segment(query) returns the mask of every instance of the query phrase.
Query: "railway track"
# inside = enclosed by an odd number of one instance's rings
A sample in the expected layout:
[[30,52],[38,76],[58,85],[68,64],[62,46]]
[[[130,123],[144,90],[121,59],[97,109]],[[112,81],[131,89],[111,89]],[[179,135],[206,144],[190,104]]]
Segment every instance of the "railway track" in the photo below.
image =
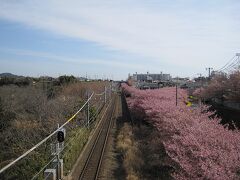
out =
[[98,179],[103,159],[103,154],[104,156],[105,149],[110,131],[112,123],[114,116],[116,102],[117,98],[115,94],[114,96],[109,107],[108,111],[103,119],[103,121],[100,126],[100,130],[98,133],[89,153],[85,163],[81,172],[78,178],[80,180],[93,180]]

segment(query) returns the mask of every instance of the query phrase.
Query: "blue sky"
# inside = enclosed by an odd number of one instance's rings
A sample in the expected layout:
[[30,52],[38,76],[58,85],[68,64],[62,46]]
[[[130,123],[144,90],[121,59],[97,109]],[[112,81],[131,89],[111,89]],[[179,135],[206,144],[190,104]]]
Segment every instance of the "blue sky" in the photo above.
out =
[[126,79],[128,74],[136,72],[143,73],[149,72],[156,73],[162,72],[170,73],[174,76],[185,76],[192,77],[199,73],[206,74],[205,67],[221,68],[239,50],[240,38],[239,34],[240,30],[240,2],[236,0],[210,0],[206,1],[188,0],[127,0],[115,1],[105,0],[99,1],[91,0],[87,1],[75,0],[68,1],[60,0],[23,0],[19,1],[11,0],[0,0],[0,72],[9,72],[21,75],[39,76],[44,75],[57,76],[65,74],[72,74],[78,76],[86,76],[102,78],[107,77],[117,79]]

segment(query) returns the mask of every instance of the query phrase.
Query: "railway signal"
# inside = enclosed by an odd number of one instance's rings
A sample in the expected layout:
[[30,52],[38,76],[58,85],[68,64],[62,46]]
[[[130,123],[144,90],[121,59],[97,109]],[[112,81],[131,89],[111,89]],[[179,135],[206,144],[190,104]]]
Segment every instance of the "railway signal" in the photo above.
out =
[[64,131],[63,130],[59,130],[57,136],[58,142],[61,143],[64,141],[65,137]]

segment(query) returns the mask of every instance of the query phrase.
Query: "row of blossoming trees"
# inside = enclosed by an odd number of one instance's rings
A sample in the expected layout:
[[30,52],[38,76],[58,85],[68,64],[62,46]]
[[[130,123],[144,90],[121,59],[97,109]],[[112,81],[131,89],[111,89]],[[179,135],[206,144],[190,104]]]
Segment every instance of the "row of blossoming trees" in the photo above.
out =
[[196,90],[194,95],[200,96],[201,98],[206,99],[213,99],[213,98],[217,99],[221,101],[225,101],[238,102],[240,101],[240,71],[236,71],[229,74],[230,75],[221,74],[214,76],[211,80],[208,86],[204,88],[200,91],[200,89],[198,89]]
[[226,128],[219,124],[220,120],[216,117],[209,119],[211,112],[207,112],[207,107],[195,108],[187,107],[184,102],[187,97],[187,93],[183,90],[179,90],[178,106],[176,106],[175,88],[166,88],[155,90],[139,90],[122,83],[122,88],[126,95],[129,108],[134,120],[143,120],[154,126],[160,134],[161,140],[168,156],[175,161],[177,165],[173,174],[172,174],[175,179],[215,179],[219,180],[234,179],[239,179],[240,165],[240,132],[237,130],[233,131]]

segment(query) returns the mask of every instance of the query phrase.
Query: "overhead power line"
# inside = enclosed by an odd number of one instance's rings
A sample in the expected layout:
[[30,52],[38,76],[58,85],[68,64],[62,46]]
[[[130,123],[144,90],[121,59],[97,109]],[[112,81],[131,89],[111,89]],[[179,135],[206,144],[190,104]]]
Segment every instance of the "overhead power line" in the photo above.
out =
[[[9,168],[19,161],[25,157],[30,153],[36,149],[44,143],[55,134],[64,127],[77,116],[88,103],[92,98],[94,95],[94,91],[87,100],[75,114],[71,117],[62,125],[57,129],[45,138],[37,144],[23,154],[7,165],[3,167],[0,171],[0,175],[2,173]],[[95,94],[98,96],[100,96],[106,93],[106,89],[103,93]]]
[[236,53],[236,55],[232,58],[220,69],[218,71],[226,72],[230,72],[236,70],[238,70],[240,67],[240,53]]
[[218,70],[221,71],[226,67],[233,62],[234,62],[234,58],[237,56],[235,54],[223,67]]

